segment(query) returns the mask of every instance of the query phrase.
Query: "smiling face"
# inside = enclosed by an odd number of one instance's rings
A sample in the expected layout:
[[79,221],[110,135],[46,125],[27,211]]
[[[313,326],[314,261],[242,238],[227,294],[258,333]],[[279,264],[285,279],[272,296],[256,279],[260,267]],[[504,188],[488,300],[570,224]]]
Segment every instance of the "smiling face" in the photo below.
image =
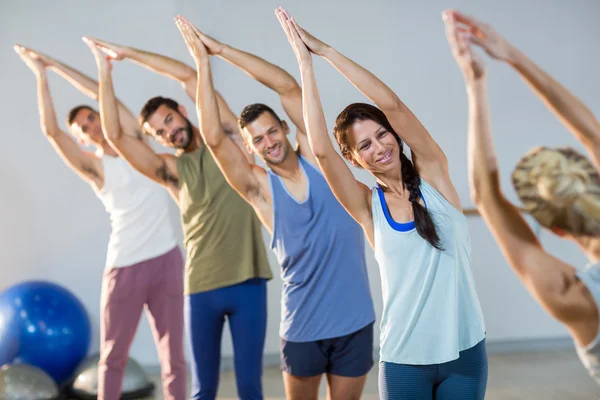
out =
[[345,108],[337,118],[334,129],[334,135],[343,155],[356,166],[361,167],[374,174],[380,174],[390,171],[401,169],[401,155],[403,148],[401,140],[393,130],[389,122],[382,111],[372,105],[361,103],[354,103]]
[[144,131],[151,135],[158,142],[164,146],[179,149],[184,149],[188,147],[192,140],[193,132],[191,123],[186,117],[181,110],[172,108],[166,104],[162,104],[149,116],[143,125]]
[[386,172],[400,167],[400,146],[394,134],[386,128],[373,120],[357,120],[349,127],[347,135],[349,148],[356,163],[360,166],[373,174]]
[[256,103],[245,107],[241,113],[238,121],[244,137],[248,149],[256,154],[266,163],[270,165],[277,165],[283,163],[293,149],[287,137],[289,130],[287,123],[279,118],[275,112],[269,107],[263,104]]
[[261,114],[252,122],[246,125],[243,130],[246,140],[251,150],[255,152],[264,162],[271,165],[275,165],[283,163],[286,159],[291,149],[291,145],[287,137],[289,129],[285,121],[278,121],[270,113],[265,111]]
[[68,120],[70,132],[84,145],[92,145],[101,146],[106,142],[103,134],[101,122],[99,114],[94,110],[86,106],[80,106],[73,109],[70,113]]

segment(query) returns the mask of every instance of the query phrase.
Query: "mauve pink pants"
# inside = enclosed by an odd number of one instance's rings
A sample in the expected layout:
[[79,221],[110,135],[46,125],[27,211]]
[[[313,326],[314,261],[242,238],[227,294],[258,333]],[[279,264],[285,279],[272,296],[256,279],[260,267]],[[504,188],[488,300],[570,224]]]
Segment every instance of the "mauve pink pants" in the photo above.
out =
[[155,341],[160,361],[164,400],[178,400],[186,398],[186,366],[184,356],[184,344],[183,260],[180,249],[176,247],[163,255],[123,268],[106,269],[103,278],[101,300],[101,326],[98,400],[116,400],[120,398],[125,367],[128,359],[128,352],[138,326],[142,311],[145,306]]

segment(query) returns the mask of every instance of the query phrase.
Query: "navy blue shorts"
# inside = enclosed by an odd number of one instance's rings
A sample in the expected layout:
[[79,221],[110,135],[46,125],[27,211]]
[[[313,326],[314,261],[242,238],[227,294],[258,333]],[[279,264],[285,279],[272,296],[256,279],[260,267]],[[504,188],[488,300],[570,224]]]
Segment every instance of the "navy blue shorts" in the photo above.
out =
[[367,374],[373,365],[373,323],[370,324],[350,334],[341,337],[307,342],[292,342],[281,339],[281,369],[290,375],[302,377],[308,377],[320,375],[324,373],[347,377],[359,377]]
[[400,400],[404,399],[419,400],[452,400],[456,399],[465,400],[484,400],[486,391],[488,372],[488,366],[485,339],[476,345],[459,353],[459,358],[446,363],[430,365],[412,365],[381,362],[379,373],[379,391],[381,400]]

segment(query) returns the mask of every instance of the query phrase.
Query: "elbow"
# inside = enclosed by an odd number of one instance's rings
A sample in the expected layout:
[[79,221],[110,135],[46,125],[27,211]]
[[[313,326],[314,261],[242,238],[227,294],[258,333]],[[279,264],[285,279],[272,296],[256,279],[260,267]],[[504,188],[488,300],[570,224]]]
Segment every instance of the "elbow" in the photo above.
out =
[[216,129],[203,129],[202,132],[202,136],[205,144],[210,148],[216,148],[220,146],[224,138],[223,132]]
[[379,104],[378,105],[381,110],[386,114],[391,114],[404,112],[406,107],[404,104],[396,94],[392,93],[387,99]]
[[312,152],[316,159],[320,161],[324,161],[325,160],[331,156],[331,149],[315,147],[311,148]]
[[180,78],[180,82],[185,85],[186,83],[190,82],[194,83],[197,79],[198,74],[196,70],[193,68],[186,65],[186,66]]
[[296,81],[291,75],[287,75],[286,79],[279,85],[277,91],[281,96],[285,96],[289,97],[295,95],[301,97],[302,95],[302,89]]
[[58,128],[50,128],[43,125],[41,127],[42,131],[47,138],[55,138],[58,134],[59,131]]
[[112,129],[102,129],[103,135],[108,142],[112,144],[118,143],[119,140],[122,136],[122,132],[121,128],[116,128]]

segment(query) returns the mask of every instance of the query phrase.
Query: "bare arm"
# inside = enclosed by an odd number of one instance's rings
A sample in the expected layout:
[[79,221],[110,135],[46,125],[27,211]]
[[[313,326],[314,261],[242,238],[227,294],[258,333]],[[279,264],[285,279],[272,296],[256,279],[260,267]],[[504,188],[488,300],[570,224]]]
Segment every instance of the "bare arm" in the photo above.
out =
[[575,269],[545,252],[518,209],[508,202],[500,188],[498,167],[492,141],[489,105],[487,95],[487,86],[483,64],[467,44],[468,35],[457,29],[453,17],[446,20],[447,36],[454,55],[465,77],[469,104],[468,153],[469,184],[473,200],[512,268],[528,289],[547,311],[563,322],[574,316],[574,301],[565,295],[573,286]]
[[289,23],[284,14],[278,10],[277,16],[296,54],[301,71],[304,119],[311,148],[322,171],[335,196],[353,218],[364,228],[371,243],[372,243],[372,217],[370,209],[370,191],[366,186],[355,179],[351,171],[343,159],[335,150],[329,137],[314,72],[311,55],[308,48],[302,40],[293,24]]
[[447,161],[444,153],[418,119],[393,91],[378,78],[370,72],[329,46],[322,56],[328,61],[341,73],[360,91],[383,111],[394,129],[408,145],[415,156],[415,161],[420,172],[431,164],[440,164],[446,168]]
[[197,76],[196,71],[188,65],[182,62],[166,56],[130,47],[117,47],[122,50],[122,57],[130,60],[141,66],[161,75],[165,76],[180,83],[190,98],[195,101],[197,82],[196,83]]
[[335,151],[328,133],[312,64],[308,62],[301,65],[304,113],[310,146],[313,150],[319,165],[325,176],[327,181],[336,197],[353,218],[364,227],[372,225],[372,217],[370,203],[370,190],[363,184],[355,179],[350,169],[342,157]]
[[211,55],[216,55],[242,70],[249,76],[274,91],[279,95],[281,103],[285,111],[297,129],[296,138],[300,153],[307,159],[316,164],[316,161],[309,147],[304,125],[302,105],[302,90],[294,78],[287,72],[281,68],[257,56],[252,54],[221,43],[201,32],[199,32],[200,38]]
[[600,124],[592,112],[575,96],[557,81],[535,64],[518,50],[513,49],[511,59],[507,62],[511,64],[526,82],[564,125],[574,134],[577,139],[583,143],[597,168],[600,168]]
[[572,301],[565,295],[575,283],[574,270],[571,266],[547,253],[541,246],[534,233],[524,219],[519,210],[506,199],[501,190],[499,181],[498,170],[492,144],[489,119],[489,111],[485,83],[481,82],[469,88],[469,171],[471,194],[477,207],[511,266],[528,289],[547,311],[564,323],[579,315]]
[[360,91],[378,106],[385,115],[395,131],[410,148],[414,165],[420,176],[435,187],[446,199],[458,209],[461,209],[460,199],[450,179],[447,160],[445,155],[441,149],[418,119],[390,88],[374,75],[356,63],[313,36],[301,27],[284,10],[284,13],[295,27],[299,35],[310,51],[325,58]]
[[219,106],[213,85],[208,52],[200,39],[194,26],[182,17],[178,17],[176,21],[188,48],[196,63],[198,72],[196,102],[197,109],[200,126],[200,131],[206,144],[213,155],[228,182],[245,200],[254,205],[260,196],[259,184],[254,172],[254,168],[248,161],[242,151],[225,132],[218,118],[219,114]]
[[411,148],[415,163],[421,174],[428,174],[430,168],[436,173],[429,174],[434,177],[439,174],[440,168],[447,169],[447,161],[444,153],[417,118],[392,90],[373,74],[320,40],[313,36],[297,24],[295,20],[284,10],[284,15],[291,21],[305,45],[314,53],[323,57],[330,63],[343,75],[361,92],[372,101],[383,111],[394,129]]
[[112,82],[111,66],[94,42],[87,40],[86,41],[96,59],[99,73],[99,96],[100,112],[104,136],[116,151],[137,170],[151,179],[166,187],[176,200],[178,197],[178,176],[174,158],[170,155],[158,155],[144,142],[134,137],[123,134],[118,122],[118,110]]
[[[48,63],[50,69],[51,69],[66,80],[82,93],[87,96],[95,100],[99,99],[99,91],[98,82],[90,77],[77,70],[58,61],[38,53],[39,56]],[[139,130],[139,126],[135,116],[122,102],[117,99],[117,106],[119,122],[125,134],[136,137],[141,137]]]
[[[117,60],[124,59],[128,59],[145,68],[156,73],[167,77],[180,83],[188,95],[194,102],[196,101],[197,79],[197,73],[195,69],[182,62],[163,55],[142,50],[131,47],[122,46],[97,39],[92,39],[101,49],[113,58]],[[219,106],[219,118],[226,133],[231,136],[234,141],[243,147],[243,142],[237,122],[237,118],[219,92],[215,92]],[[250,163],[254,161],[254,157],[247,153],[246,157]]]
[[37,95],[41,129],[44,133],[56,151],[66,164],[77,173],[85,180],[99,189],[103,186],[103,171],[101,163],[94,155],[84,151],[70,136],[59,127],[50,93],[47,77],[45,69],[46,65],[41,60],[34,58],[32,54],[27,50],[19,46],[15,46],[15,50],[36,76],[37,86]]
[[588,107],[584,104],[566,88],[548,74],[494,30],[491,26],[457,12],[452,12],[456,20],[467,28],[472,34],[470,38],[473,43],[481,47],[492,57],[505,62],[513,67],[536,94],[556,116],[584,145],[598,168],[600,168],[600,123]]

